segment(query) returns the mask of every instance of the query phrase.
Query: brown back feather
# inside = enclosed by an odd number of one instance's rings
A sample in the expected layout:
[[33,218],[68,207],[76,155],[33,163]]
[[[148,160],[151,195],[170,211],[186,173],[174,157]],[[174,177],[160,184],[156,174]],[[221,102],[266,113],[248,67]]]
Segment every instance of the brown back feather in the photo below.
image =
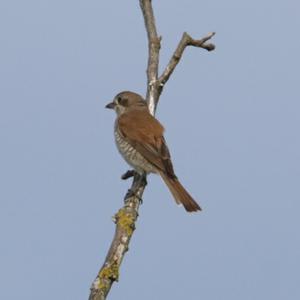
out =
[[172,178],[176,178],[173,168],[169,151],[163,136],[164,129],[160,122],[156,119],[146,110],[132,110],[121,115],[118,119],[118,128],[123,136],[139,153],[159,170],[167,174]]

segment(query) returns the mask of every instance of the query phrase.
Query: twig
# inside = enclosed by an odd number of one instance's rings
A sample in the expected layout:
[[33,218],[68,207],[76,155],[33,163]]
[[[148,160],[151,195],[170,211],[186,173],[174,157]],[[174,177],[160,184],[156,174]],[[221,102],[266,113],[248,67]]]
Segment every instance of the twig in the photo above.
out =
[[[138,211],[140,203],[146,184],[146,180],[144,180],[135,173],[129,171],[121,177],[125,180],[134,174],[134,179],[130,191],[130,197],[126,197],[125,204],[118,212],[114,218],[116,224],[116,228],[114,237],[104,263],[92,285],[89,300],[105,300],[109,292],[114,281],[117,281],[119,276],[119,269],[134,231],[135,227],[135,223],[138,217]],[[139,0],[141,9],[143,13],[148,39],[148,53],[147,80],[147,93],[146,98],[150,113],[154,115],[164,85],[168,80],[182,56],[184,51],[187,46],[193,46],[203,48],[210,51],[215,48],[213,44],[205,44],[214,34],[213,32],[200,40],[194,40],[185,32],[170,61],[162,75],[158,79],[159,55],[161,38],[157,34],[151,0]]]
[[192,38],[185,32],[182,37],[178,45],[167,66],[162,74],[159,78],[159,82],[162,87],[168,80],[171,75],[175,69],[181,58],[184,51],[187,46],[192,46],[202,48],[208,50],[206,51],[211,51],[215,49],[215,45],[213,44],[207,44],[206,42],[212,38],[215,34],[215,32],[212,32],[208,34],[203,38],[199,40],[195,40]]
[[146,99],[148,103],[150,113],[154,116],[158,101],[158,99],[160,94],[159,89],[159,83],[157,79],[158,77],[159,56],[161,37],[158,36],[156,28],[154,15],[153,12],[151,0],[140,0],[140,5],[144,18],[148,39],[148,55],[147,78],[147,90]]

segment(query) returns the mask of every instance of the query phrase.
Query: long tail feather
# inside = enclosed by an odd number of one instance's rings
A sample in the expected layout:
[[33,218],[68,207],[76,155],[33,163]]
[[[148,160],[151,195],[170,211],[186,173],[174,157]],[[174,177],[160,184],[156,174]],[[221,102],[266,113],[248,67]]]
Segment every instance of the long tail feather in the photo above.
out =
[[173,196],[177,204],[182,204],[186,210],[186,211],[191,212],[201,211],[201,208],[188,192],[185,189],[178,180],[177,178],[171,178],[167,175],[161,172],[160,174]]

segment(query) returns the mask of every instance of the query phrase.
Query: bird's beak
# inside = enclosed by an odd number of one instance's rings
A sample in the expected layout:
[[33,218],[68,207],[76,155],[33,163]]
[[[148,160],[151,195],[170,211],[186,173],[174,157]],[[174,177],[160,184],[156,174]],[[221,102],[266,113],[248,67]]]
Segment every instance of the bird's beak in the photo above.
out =
[[109,103],[104,107],[110,109],[114,109],[116,105],[114,102],[110,102],[112,103]]

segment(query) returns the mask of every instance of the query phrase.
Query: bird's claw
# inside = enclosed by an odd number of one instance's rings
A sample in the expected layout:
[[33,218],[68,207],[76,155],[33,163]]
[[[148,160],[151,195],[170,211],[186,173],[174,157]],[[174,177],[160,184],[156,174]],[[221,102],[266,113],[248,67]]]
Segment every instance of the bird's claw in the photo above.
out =
[[136,172],[135,170],[129,170],[121,176],[122,181],[123,180],[126,180],[130,178],[135,176]]

